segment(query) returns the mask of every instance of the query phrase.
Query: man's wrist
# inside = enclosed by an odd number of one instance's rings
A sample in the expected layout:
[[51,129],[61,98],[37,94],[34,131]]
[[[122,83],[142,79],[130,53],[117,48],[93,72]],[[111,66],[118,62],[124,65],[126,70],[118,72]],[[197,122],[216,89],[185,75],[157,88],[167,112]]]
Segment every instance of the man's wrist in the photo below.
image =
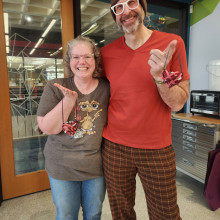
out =
[[157,80],[153,77],[154,82],[157,84],[164,84],[166,83],[162,80]]

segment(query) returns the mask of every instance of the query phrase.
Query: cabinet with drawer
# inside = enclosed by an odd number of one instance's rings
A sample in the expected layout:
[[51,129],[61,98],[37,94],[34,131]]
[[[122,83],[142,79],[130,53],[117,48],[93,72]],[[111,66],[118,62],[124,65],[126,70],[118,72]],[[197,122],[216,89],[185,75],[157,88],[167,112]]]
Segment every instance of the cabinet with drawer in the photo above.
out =
[[185,114],[181,113],[172,115],[172,144],[175,152],[176,158],[176,163],[177,169],[198,180],[199,181],[204,183],[205,179],[208,157],[209,152],[215,149],[216,145],[220,138],[220,120],[216,119],[199,116],[193,116],[190,114]]

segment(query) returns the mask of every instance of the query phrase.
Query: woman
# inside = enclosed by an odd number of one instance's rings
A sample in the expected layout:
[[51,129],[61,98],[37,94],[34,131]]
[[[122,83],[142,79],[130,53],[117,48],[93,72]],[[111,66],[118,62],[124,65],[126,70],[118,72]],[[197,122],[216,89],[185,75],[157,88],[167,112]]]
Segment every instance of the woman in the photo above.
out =
[[44,151],[45,159],[45,166],[49,177],[53,198],[57,211],[57,220],[78,219],[80,205],[82,206],[83,214],[85,220],[99,220],[101,217],[101,210],[105,195],[105,185],[102,168],[101,154],[100,149],[102,137],[102,132],[106,121],[109,93],[109,83],[103,79],[99,78],[101,72],[99,51],[91,39],[80,36],[68,43],[65,59],[66,72],[69,78],[56,79],[49,81],[45,88],[40,101],[37,114],[37,118],[39,127],[44,133],[48,134],[48,139],[46,143]]

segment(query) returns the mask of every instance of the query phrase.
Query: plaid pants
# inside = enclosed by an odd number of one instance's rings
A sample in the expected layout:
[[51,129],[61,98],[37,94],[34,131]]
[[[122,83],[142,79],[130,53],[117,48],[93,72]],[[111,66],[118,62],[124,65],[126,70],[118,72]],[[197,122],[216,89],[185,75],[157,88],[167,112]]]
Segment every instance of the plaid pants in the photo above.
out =
[[149,220],[181,220],[177,199],[176,182],[175,177],[176,171],[175,154],[171,145],[162,149],[143,149],[133,148],[117,144],[104,139],[102,146],[102,154],[104,171],[107,189],[113,220],[136,220],[136,215],[134,209],[135,201],[136,181],[135,179],[138,172],[145,194],[148,210]]

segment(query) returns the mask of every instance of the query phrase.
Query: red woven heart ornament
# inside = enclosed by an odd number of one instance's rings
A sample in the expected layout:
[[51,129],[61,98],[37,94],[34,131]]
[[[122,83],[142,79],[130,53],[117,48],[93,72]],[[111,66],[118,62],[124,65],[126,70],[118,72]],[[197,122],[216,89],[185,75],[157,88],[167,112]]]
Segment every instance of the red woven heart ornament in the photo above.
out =
[[76,103],[75,112],[75,120],[73,121],[71,121],[64,123],[63,106],[63,99],[62,102],[62,119],[63,123],[62,125],[62,129],[64,132],[65,133],[71,136],[75,136],[74,135],[76,132],[79,126],[79,121],[77,119],[77,105]]
[[164,66],[162,74],[162,78],[164,83],[170,88],[180,83],[183,78],[183,76],[181,64],[179,55],[178,48],[177,49],[177,50],[179,61],[181,72],[177,71],[174,72],[166,70],[165,67],[166,69],[166,64],[169,52],[169,49],[168,52]]
[[183,73],[181,72],[175,71],[177,72],[171,72],[167,70],[163,70],[162,74],[162,78],[164,82],[165,83],[167,84],[169,88],[170,88],[180,83],[183,77]]
[[64,132],[65,133],[71,136],[75,136],[74,135],[76,132],[79,126],[79,123],[76,119],[76,121],[72,121],[64,123],[63,122],[62,129]]

